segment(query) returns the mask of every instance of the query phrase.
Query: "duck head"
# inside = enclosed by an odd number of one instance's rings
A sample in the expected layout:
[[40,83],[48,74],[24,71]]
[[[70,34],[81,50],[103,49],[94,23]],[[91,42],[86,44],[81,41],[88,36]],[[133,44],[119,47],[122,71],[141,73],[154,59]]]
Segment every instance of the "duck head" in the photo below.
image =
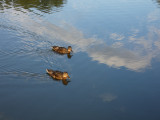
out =
[[69,78],[70,80],[70,78],[67,72],[63,72],[63,78],[65,79]]
[[68,46],[68,51],[69,53],[72,52],[72,47],[70,46]]

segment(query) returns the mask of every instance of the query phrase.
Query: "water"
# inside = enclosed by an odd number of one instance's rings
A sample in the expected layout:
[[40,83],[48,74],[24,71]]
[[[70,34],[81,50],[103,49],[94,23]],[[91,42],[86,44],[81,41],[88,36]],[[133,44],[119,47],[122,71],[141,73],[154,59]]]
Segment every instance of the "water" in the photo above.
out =
[[[160,69],[160,11],[159,0],[105,0],[98,1],[70,0],[30,0],[26,1],[16,0],[0,0],[0,90],[0,120],[45,120],[43,119],[52,120],[75,120],[87,120],[91,119],[96,120],[122,120],[126,119],[131,120],[159,120],[160,102],[160,87],[160,77],[159,73]],[[71,78],[70,82],[65,86],[62,81],[54,80],[46,74],[46,68],[68,72]],[[52,45],[66,46],[72,45],[73,51],[73,55],[70,59],[65,55],[61,55],[54,53],[51,49]]]

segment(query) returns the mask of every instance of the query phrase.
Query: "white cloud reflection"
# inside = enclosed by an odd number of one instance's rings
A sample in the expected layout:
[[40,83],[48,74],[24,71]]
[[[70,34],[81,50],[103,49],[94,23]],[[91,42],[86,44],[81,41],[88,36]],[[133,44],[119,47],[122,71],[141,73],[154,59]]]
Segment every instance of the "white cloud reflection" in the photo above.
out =
[[112,33],[110,36],[111,39],[118,40],[122,40],[126,37],[124,36],[116,33]]
[[101,97],[102,101],[107,102],[111,102],[115,100],[116,98],[117,100],[117,96],[114,95],[109,93],[105,93],[105,94],[100,95],[100,99]]
[[148,18],[148,22],[153,22],[159,20],[160,20],[160,11],[157,9],[152,12],[148,14],[150,15],[146,16],[148,17],[147,20]]
[[138,54],[132,51],[122,48],[114,48],[104,45],[99,45],[101,46],[96,46],[89,49],[88,50],[89,55],[93,58],[91,59],[98,61],[99,63],[103,63],[109,66],[117,68],[121,67],[125,67],[132,70],[138,71],[145,68],[150,65],[151,57],[149,56],[141,56]]
[[[81,52],[79,51],[87,52],[90,57],[94,60],[112,67],[118,68],[121,67],[125,67],[128,69],[135,71],[140,71],[150,66],[151,62],[151,60],[157,56],[160,52],[160,29],[157,28],[153,26],[152,27],[148,27],[149,29],[147,34],[143,36],[138,36],[139,30],[137,29],[129,36],[127,36],[115,33],[111,33],[110,35],[111,39],[119,40],[120,42],[115,41],[112,45],[108,45],[102,40],[92,37],[94,38],[85,38],[83,33],[72,26],[67,24],[66,22],[61,23],[61,27],[45,21],[39,18],[32,18],[31,15],[25,14],[24,13],[19,11],[15,11],[14,9],[7,9],[5,17],[10,20],[9,23],[10,24],[14,25],[14,23],[27,31],[31,32],[29,33],[34,33],[40,36],[45,36],[48,41],[52,42],[56,40],[64,42],[73,46],[74,50],[74,52]],[[151,19],[154,14],[155,16],[155,13],[149,15],[148,19]],[[133,44],[133,45],[130,49],[128,46],[128,44]],[[128,39],[125,42],[121,41],[123,39]],[[19,31],[19,35],[24,33]]]

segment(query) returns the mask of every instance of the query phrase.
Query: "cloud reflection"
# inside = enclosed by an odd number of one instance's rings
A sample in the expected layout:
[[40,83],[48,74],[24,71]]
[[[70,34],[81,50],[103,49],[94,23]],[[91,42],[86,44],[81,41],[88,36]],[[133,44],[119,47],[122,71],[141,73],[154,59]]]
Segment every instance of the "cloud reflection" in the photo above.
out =
[[111,102],[115,100],[116,98],[117,100],[117,96],[114,95],[109,93],[104,94],[100,95],[100,99],[101,97],[102,101],[107,102]]
[[125,37],[122,35],[116,33],[112,33],[110,36],[111,39],[118,40],[123,40]]
[[150,56],[140,56],[132,51],[122,48],[116,48],[110,47],[106,45],[98,45],[100,46],[95,46],[89,49],[88,48],[88,53],[92,58],[94,60],[98,61],[99,63],[103,63],[109,66],[117,68],[118,67],[125,67],[129,69],[137,71],[146,67],[150,64],[150,58],[151,60]]

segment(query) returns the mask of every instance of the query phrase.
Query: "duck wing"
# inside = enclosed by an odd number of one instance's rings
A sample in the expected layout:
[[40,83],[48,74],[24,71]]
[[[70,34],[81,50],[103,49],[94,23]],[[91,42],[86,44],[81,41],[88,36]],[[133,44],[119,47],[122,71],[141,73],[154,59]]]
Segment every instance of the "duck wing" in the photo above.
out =
[[67,49],[63,47],[59,47],[59,50],[58,48],[57,52],[62,53],[68,53],[68,50]]
[[54,71],[53,74],[57,75],[55,76],[62,75],[63,75],[63,72],[59,71]]
[[53,74],[55,79],[59,79],[59,80],[63,79],[63,72],[58,71],[54,71],[54,73]]

